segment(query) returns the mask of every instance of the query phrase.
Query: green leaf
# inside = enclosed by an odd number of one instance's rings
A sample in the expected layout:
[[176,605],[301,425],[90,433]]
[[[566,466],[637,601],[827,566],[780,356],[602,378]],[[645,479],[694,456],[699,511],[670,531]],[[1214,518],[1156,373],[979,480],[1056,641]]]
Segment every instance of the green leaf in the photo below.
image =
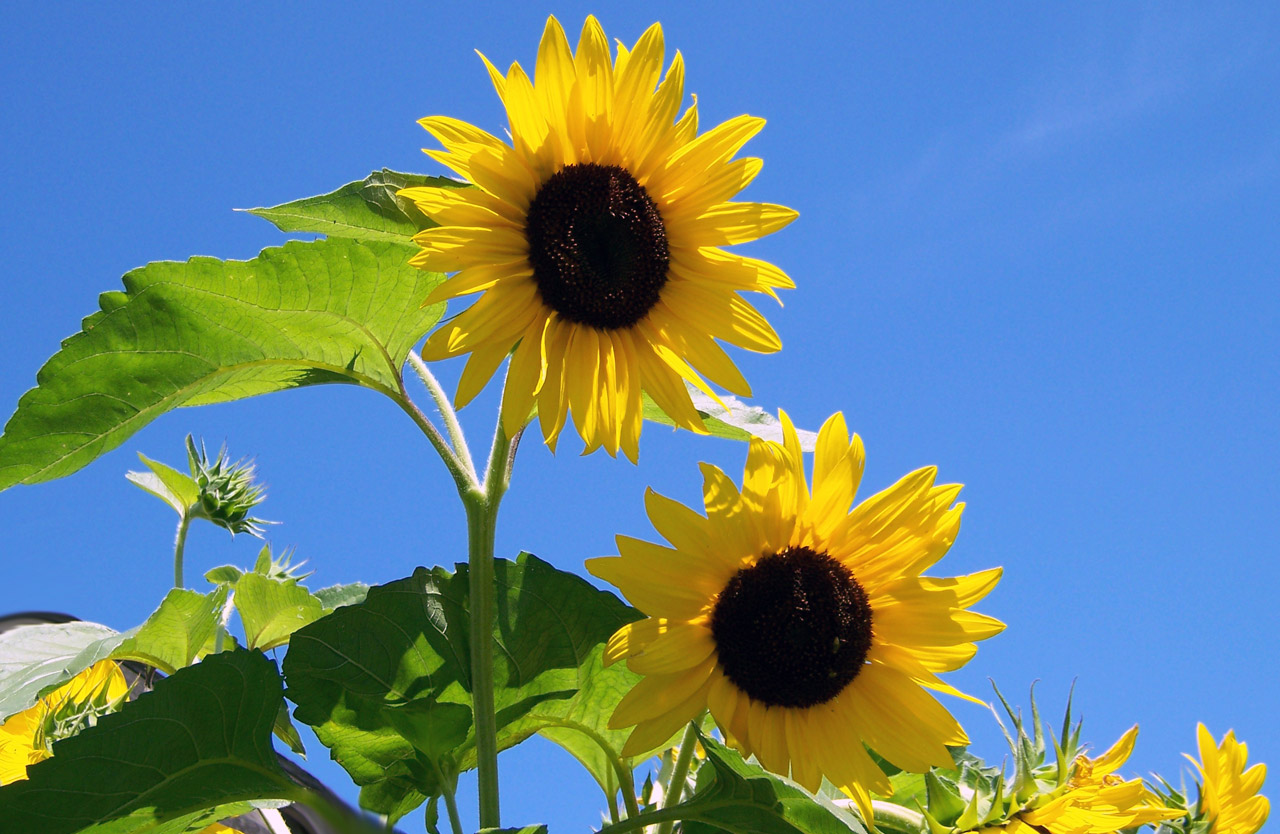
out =
[[314,596],[319,599],[326,610],[330,610],[339,607],[363,602],[367,596],[370,586],[362,582],[357,582],[348,584],[328,586],[314,592]]
[[84,320],[84,330],[68,339],[37,375],[37,387],[24,394],[0,441],[0,490],[18,483],[36,483],[68,475],[119,444],[160,414],[178,407],[222,402],[305,385],[340,382],[366,386],[401,402],[400,371],[411,347],[438,320],[444,305],[419,306],[441,277],[408,267],[406,247],[334,239],[290,244],[266,250],[250,261],[224,261],[200,257],[183,263],[157,262],[125,274],[125,292],[103,294],[100,311]]
[[234,585],[245,572],[241,569],[231,565],[225,565],[216,567],[205,573],[204,578],[209,582],[213,584],[225,584]]
[[[603,666],[603,643],[588,653],[579,666],[581,688],[571,699],[549,702],[536,708],[525,720],[537,724],[539,734],[553,741],[574,756],[592,776],[606,794],[612,795],[620,786],[631,783],[631,771],[636,763],[648,758],[648,754],[622,759],[619,753],[633,728],[609,729],[608,720],[619,702],[642,677],[627,668],[625,663],[616,663],[607,668]],[[625,773],[618,773],[616,763],[620,763]],[[638,611],[632,619],[640,618]]]
[[293,752],[302,757],[306,757],[305,746],[295,725],[293,724],[287,703],[282,700],[273,728],[273,734],[287,745]]
[[[747,405],[731,395],[722,395],[720,399],[727,409],[691,385],[685,383],[692,401],[711,436],[741,441],[749,441],[754,437],[781,442],[782,437],[781,424],[778,418],[758,406]],[[648,395],[643,394],[643,418],[656,423],[671,426],[677,425]],[[803,450],[812,451],[816,443],[816,433],[804,430],[796,430]]]
[[279,581],[254,572],[241,576],[235,587],[234,603],[243,623],[248,648],[267,650],[288,642],[291,635],[300,628],[319,619],[324,613],[324,605],[305,588],[292,581]]
[[40,697],[98,661],[107,657],[123,638],[118,632],[103,625],[85,622],[22,626],[0,634],[0,721],[35,704]]
[[743,760],[739,754],[703,734],[700,739],[707,754],[706,763],[700,766],[695,794],[677,807],[678,818],[685,820],[682,830],[686,834],[711,834],[722,831],[747,834],[865,834],[865,828],[852,814],[806,792],[791,782]]
[[181,516],[185,516],[200,497],[200,486],[189,476],[157,461],[152,460],[139,453],[139,457],[148,468],[149,472],[128,472],[125,477],[136,485],[166,502]]
[[50,834],[132,834],[136,832],[185,831],[194,821],[210,819],[209,809],[217,807],[220,818],[248,811],[251,801],[294,799],[300,791],[279,767],[269,736],[283,696],[276,665],[257,652],[238,651],[217,655],[157,682],[155,689],[79,734],[55,743],[52,758],[28,768],[29,779],[0,788],[4,830]]
[[0,635],[0,719],[32,706],[41,697],[102,659],[137,660],[171,673],[190,664],[212,636],[227,594],[224,586],[206,595],[183,589],[170,590],[158,608],[142,625],[123,633],[95,623],[79,622],[25,626]]
[[140,627],[125,635],[125,639],[111,653],[111,658],[134,660],[156,667],[169,674],[190,665],[202,651],[213,636],[229,591],[223,586],[203,595],[187,589],[170,590],[159,607]]
[[517,828],[482,828],[476,834],[548,834],[548,827],[544,824],[532,824]]
[[[382,813],[402,814],[439,792],[439,783],[474,765],[474,738],[471,721],[467,566],[459,565],[457,573],[419,568],[412,577],[369,589],[365,602],[343,607],[295,633],[283,664],[291,698],[297,704],[295,719],[313,725],[319,738],[363,789],[362,805]],[[566,730],[574,721],[590,727],[601,719],[587,699],[575,698],[598,663],[599,648],[619,626],[640,616],[613,596],[526,553],[513,562],[496,560],[495,691],[499,749],[516,744],[553,721]]]
[[466,187],[465,183],[445,178],[399,173],[384,169],[372,173],[362,181],[351,182],[330,193],[302,199],[272,207],[248,209],[250,213],[268,220],[283,231],[313,233],[371,241],[386,241],[417,249],[410,239],[416,232],[435,225],[409,201],[395,195],[399,189],[412,186]]

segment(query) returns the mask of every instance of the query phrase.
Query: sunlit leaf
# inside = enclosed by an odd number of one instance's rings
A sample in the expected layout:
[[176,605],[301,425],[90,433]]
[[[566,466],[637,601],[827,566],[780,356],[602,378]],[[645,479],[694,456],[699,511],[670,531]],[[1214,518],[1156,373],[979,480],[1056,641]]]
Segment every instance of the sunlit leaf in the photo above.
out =
[[399,173],[384,169],[372,173],[362,181],[351,182],[330,193],[293,201],[272,207],[248,209],[250,213],[268,220],[283,231],[313,233],[371,241],[393,242],[417,250],[411,239],[416,232],[435,225],[408,200],[395,195],[399,189],[412,186],[463,187],[467,184],[445,178]]
[[0,440],[0,490],[18,483],[37,483],[70,474],[116,446],[159,415],[178,407],[222,402],[305,385],[340,382],[362,385],[401,401],[400,372],[411,346],[438,320],[444,305],[421,308],[421,302],[442,277],[407,266],[408,248],[391,244],[332,239],[269,248],[250,261],[223,261],[201,257],[184,262],[156,262],[124,275],[125,292],[104,293],[100,311],[84,319],[83,331],[69,338],[37,374],[37,387],[23,395]]
[[300,628],[320,618],[324,612],[324,605],[305,588],[291,581],[279,581],[253,572],[242,576],[235,586],[234,603],[243,623],[248,648],[255,648],[265,650],[287,643],[290,636]]
[[150,459],[139,453],[139,457],[148,468],[148,472],[129,471],[125,477],[136,485],[166,502],[181,516],[186,515],[190,509],[200,499],[200,489],[198,484],[189,476],[162,463]]
[[723,831],[743,834],[865,834],[865,828],[851,813],[822,799],[814,797],[793,783],[744,760],[735,751],[704,735],[700,739],[708,758],[700,768],[694,795],[679,805],[684,834],[712,834]]
[[156,667],[169,674],[192,663],[213,637],[228,593],[226,587],[220,587],[207,594],[184,589],[170,590],[159,607],[141,626],[129,633],[110,654],[111,658],[134,660]]

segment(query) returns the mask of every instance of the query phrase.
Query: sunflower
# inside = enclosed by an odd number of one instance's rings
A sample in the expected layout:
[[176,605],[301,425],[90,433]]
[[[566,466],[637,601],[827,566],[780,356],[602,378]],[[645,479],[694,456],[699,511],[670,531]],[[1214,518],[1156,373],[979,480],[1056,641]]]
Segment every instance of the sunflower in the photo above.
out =
[[1197,733],[1200,763],[1188,757],[1197,768],[1204,780],[1200,788],[1199,813],[1212,821],[1211,834],[1252,834],[1261,828],[1269,813],[1269,799],[1258,794],[1266,774],[1266,766],[1259,763],[1245,770],[1247,759],[1247,745],[1237,741],[1233,731],[1227,732],[1219,746],[1204,724],[1198,724]]
[[410,262],[420,269],[458,273],[431,293],[425,304],[482,292],[473,306],[446,323],[428,339],[422,355],[431,361],[470,353],[455,396],[459,408],[481,391],[514,346],[503,397],[502,420],[508,436],[525,426],[535,402],[545,440],[552,447],[570,415],[589,452],[601,447],[637,458],[644,391],[679,427],[706,432],[684,382],[715,396],[702,377],[736,394],[748,396],[751,388],[715,339],[760,352],[776,352],[781,342],[764,317],[736,293],[794,287],[790,278],[770,263],[727,252],[720,247],[754,240],[786,226],[797,213],[778,205],[731,201],[762,169],[760,159],[731,159],[765,122],[744,114],[698,136],[696,101],[677,119],[683,94],[684,64],[678,51],[659,85],[665,58],[661,26],[653,24],[630,50],[619,44],[616,62],[597,19],[587,17],[575,53],[553,16],[541,39],[533,80],[514,62],[505,76],[481,55],[508,114],[511,145],[465,122],[437,115],[419,121],[445,148],[425,151],[477,188],[409,188],[400,192],[439,225],[414,237],[421,250]]
[[0,727],[0,785],[25,780],[27,767],[51,757],[51,745],[54,740],[73,734],[90,722],[100,712],[113,708],[121,702],[128,693],[129,686],[118,664],[107,659],[89,667],[27,709],[10,716]]
[[1000,569],[950,579],[920,576],[946,553],[957,534],[963,505],[952,506],[960,485],[934,485],[935,468],[920,469],[849,511],[863,470],[863,444],[837,413],[821,427],[814,456],[813,491],[809,491],[797,432],[783,413],[783,444],[754,439],[749,446],[742,491],[717,467],[703,463],[705,517],[650,490],[645,497],[650,519],[671,548],[619,535],[619,556],[588,560],[589,571],[612,584],[649,617],[617,630],[605,647],[606,664],[625,659],[631,670],[644,676],[616,707],[610,726],[635,726],[622,753],[632,756],[651,750],[708,707],[729,742],[773,772],[787,774],[813,792],[825,777],[855,798],[869,819],[870,792],[891,793],[888,779],[867,752],[864,743],[897,767],[916,772],[954,763],[946,746],[968,743],[959,723],[926,689],[961,695],[936,674],[961,667],[976,653],[975,642],[1000,633],[1003,623],[967,609],[996,586]]
[[1138,732],[1136,725],[1125,733],[1106,753],[1095,759],[1079,755],[1072,766],[1071,774],[1063,789],[1036,796],[1002,823],[980,829],[981,834],[1105,834],[1187,816],[1185,810],[1163,806],[1142,780],[1126,780],[1115,773],[1131,755]]

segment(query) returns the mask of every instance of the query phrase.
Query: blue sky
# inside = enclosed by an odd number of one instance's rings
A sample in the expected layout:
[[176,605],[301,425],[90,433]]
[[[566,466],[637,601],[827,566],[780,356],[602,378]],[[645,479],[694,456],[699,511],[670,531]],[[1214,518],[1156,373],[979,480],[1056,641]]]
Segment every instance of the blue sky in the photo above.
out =
[[[1280,660],[1276,544],[1280,434],[1280,210],[1280,11],[1271,4],[809,4],[406,4],[41,4],[0,8],[0,246],[6,266],[0,408],[8,414],[43,362],[132,266],[198,254],[245,258],[284,239],[262,220],[231,211],[321,193],[382,167],[439,174],[416,118],[445,113],[498,132],[506,120],[474,50],[530,67],[546,13],[575,30],[594,11],[610,36],[631,42],[655,19],[684,56],[705,126],[745,112],[770,120],[746,151],[767,163],[746,196],[798,208],[796,224],[743,250],[780,264],[799,284],[781,307],[761,302],[786,346],[774,357],[733,352],[763,407],[783,407],[809,429],[840,409],[867,443],[866,495],[925,463],[965,486],[965,527],[938,573],[1006,566],[1004,582],[979,608],[1009,623],[952,681],[986,698],[991,677],[1020,702],[1034,679],[1046,711],[1056,715],[1073,678],[1088,737],[1103,748],[1136,721],[1143,730],[1128,772],[1176,776],[1201,720],[1218,736],[1233,726],[1259,761],[1280,762],[1274,679]],[[178,464],[186,432],[254,457],[270,490],[271,541],[310,560],[319,584],[398,579],[419,564],[453,563],[465,554],[463,518],[443,469],[403,414],[368,391],[329,386],[167,415],[74,477],[0,494],[1,610],[60,609],[122,629],[140,622],[170,582],[171,512],[123,480],[139,452]],[[693,504],[703,459],[740,474],[742,446],[647,428],[638,465],[526,444],[499,528],[499,554],[527,549],[567,570],[612,550],[613,534],[652,535],[641,504],[645,485]],[[559,750],[536,742],[503,756],[504,823],[548,822],[557,830],[598,824],[599,797]],[[254,543],[202,528],[188,546],[188,574],[252,558]],[[982,756],[1004,755],[996,726],[976,706],[954,704]],[[475,445],[484,446],[497,399],[487,394],[463,412]],[[313,741],[310,766],[336,786],[346,779]]]

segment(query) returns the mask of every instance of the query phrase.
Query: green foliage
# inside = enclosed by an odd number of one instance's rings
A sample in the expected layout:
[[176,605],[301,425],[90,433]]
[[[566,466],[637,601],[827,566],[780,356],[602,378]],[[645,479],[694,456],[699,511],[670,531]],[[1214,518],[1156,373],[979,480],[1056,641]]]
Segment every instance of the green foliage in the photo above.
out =
[[154,690],[113,714],[102,717],[94,728],[54,744],[54,758],[28,768],[28,780],[0,788],[0,806],[4,807],[3,830],[52,834],[129,834],[146,831],[182,832],[215,819],[247,811],[255,800],[294,800],[301,793],[279,767],[269,737],[283,695],[276,666],[260,654],[238,651],[213,657],[158,682]]
[[0,721],[35,704],[40,697],[98,661],[107,658],[123,637],[119,633],[103,625],[83,622],[23,626],[0,634]]
[[193,478],[158,461],[151,460],[141,453],[137,454],[149,471],[145,472],[130,471],[126,473],[126,478],[139,487],[164,501],[181,516],[187,516],[200,499],[200,487]]
[[401,173],[383,169],[372,173],[363,180],[349,183],[330,193],[293,201],[273,207],[248,209],[249,213],[267,219],[284,232],[304,232],[369,241],[386,241],[417,249],[410,240],[416,232],[436,225],[407,200],[396,195],[397,190],[411,186],[464,187],[468,185],[447,178]]
[[0,490],[18,483],[36,483],[68,475],[119,444],[160,414],[178,407],[222,402],[305,385],[341,382],[366,386],[404,404],[400,372],[411,346],[438,320],[443,306],[419,306],[441,276],[408,267],[404,245],[332,239],[269,248],[250,261],[220,261],[210,258],[153,263],[124,275],[125,292],[104,293],[100,311],[84,319],[83,331],[69,338],[37,375],[37,387],[24,394],[0,441]]
[[[420,567],[412,577],[369,589],[365,602],[345,607],[295,633],[283,664],[296,719],[312,725],[318,736],[362,788],[361,801],[368,809],[398,817],[450,786],[458,773],[475,765],[471,712],[467,567],[459,565],[457,573]],[[508,747],[547,727],[611,744],[618,738],[604,733],[603,722],[625,688],[613,684],[600,689],[589,676],[598,669],[601,646],[618,627],[640,616],[613,596],[526,553],[513,562],[496,561],[495,688],[499,748]]]
[[814,797],[792,783],[742,759],[738,753],[703,734],[699,739],[706,752],[706,762],[699,768],[695,794],[669,811],[675,818],[684,820],[682,831],[686,834],[714,834],[722,831],[745,834],[864,834],[866,829],[852,814],[822,799]]
[[324,604],[302,586],[292,581],[279,581],[253,572],[242,576],[235,586],[234,603],[243,623],[248,648],[267,650],[287,643],[291,635],[300,628],[320,618],[324,613]]
[[135,631],[125,635],[121,643],[111,653],[112,658],[140,661],[171,674],[193,662],[214,636],[228,592],[224,586],[205,594],[185,589],[174,589],[168,592],[158,609]]

